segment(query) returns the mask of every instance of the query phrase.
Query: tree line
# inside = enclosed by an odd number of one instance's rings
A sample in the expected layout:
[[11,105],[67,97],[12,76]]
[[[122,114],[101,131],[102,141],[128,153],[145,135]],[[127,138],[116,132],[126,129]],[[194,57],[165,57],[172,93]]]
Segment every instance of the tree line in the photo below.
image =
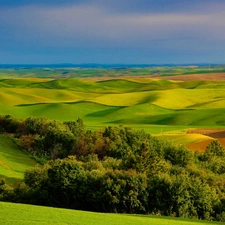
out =
[[143,130],[135,130],[130,127],[119,126],[115,127],[107,127],[94,131],[86,129],[82,120],[61,122],[49,120],[45,118],[30,117],[25,119],[16,118],[9,115],[0,116],[0,132],[11,136],[15,139],[17,144],[44,162],[44,165],[37,166],[25,172],[24,181],[13,185],[6,184],[3,179],[0,183],[0,200],[7,201],[41,205],[102,212],[136,213],[165,215],[212,220],[225,221],[225,150],[218,141],[212,141],[207,147],[205,153],[188,151],[184,146],[175,146],[165,141],[152,136]]

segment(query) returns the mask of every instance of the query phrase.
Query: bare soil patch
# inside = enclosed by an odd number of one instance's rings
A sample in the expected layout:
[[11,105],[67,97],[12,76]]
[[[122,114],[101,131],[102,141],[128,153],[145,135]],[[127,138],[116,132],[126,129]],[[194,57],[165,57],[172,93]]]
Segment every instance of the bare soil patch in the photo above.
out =
[[210,140],[204,140],[193,143],[186,145],[186,148],[193,151],[197,151],[197,150],[201,152],[204,152],[206,148],[208,145],[212,140],[208,139]]
[[199,129],[191,130],[187,131],[187,134],[199,134],[206,135],[213,138],[225,138],[225,129],[216,129],[218,128],[213,129],[209,128],[211,129]]
[[225,73],[207,73],[205,74],[195,74],[185,75],[168,76],[159,76],[156,78],[167,80],[171,80],[184,81],[201,80],[218,81],[225,81]]
[[[191,130],[186,133],[189,134],[200,134],[205,135],[214,139],[217,139],[225,148],[225,129],[194,129],[196,130]],[[204,152],[207,146],[212,140],[208,139],[209,140],[204,140],[190,144],[189,143],[186,147],[191,150],[196,151],[194,150],[199,150],[203,152]]]

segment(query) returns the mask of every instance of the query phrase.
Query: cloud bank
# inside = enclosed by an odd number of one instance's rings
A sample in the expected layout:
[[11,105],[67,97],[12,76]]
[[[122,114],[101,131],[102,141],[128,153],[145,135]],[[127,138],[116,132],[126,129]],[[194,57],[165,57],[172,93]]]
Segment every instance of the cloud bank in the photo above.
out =
[[[169,63],[173,62],[181,63],[182,60],[197,62],[223,60],[225,47],[224,39],[225,37],[225,4],[221,1],[212,1],[208,0],[204,1],[192,0],[188,1],[165,1],[146,0],[138,1],[134,0],[128,1],[123,0],[119,1],[88,0],[80,1],[71,0],[63,1],[30,1],[22,0],[19,5],[17,1],[10,0],[5,3],[0,3],[0,60],[11,61],[15,62],[18,57],[26,62],[26,56],[30,55],[32,62],[36,60],[40,61],[40,57],[47,62],[64,61],[76,63],[84,62],[115,63],[120,60],[123,63]],[[8,56],[3,58],[3,55]]]

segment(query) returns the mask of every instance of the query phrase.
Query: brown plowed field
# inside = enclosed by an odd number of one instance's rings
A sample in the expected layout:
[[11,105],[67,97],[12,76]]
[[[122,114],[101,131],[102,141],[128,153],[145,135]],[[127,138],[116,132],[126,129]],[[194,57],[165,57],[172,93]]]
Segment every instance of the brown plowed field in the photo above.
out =
[[[205,135],[218,140],[221,144],[222,145],[225,147],[225,129],[197,129],[189,131],[188,130],[187,134],[200,134]],[[186,147],[191,150],[196,150],[205,151],[205,150],[207,146],[212,140],[208,139],[210,140],[205,140],[197,142],[190,144],[189,143]]]
[[195,74],[185,75],[169,76],[158,76],[157,78],[161,79],[170,80],[185,81],[198,80],[202,80],[219,81],[225,81],[225,73],[208,73],[204,74]]
[[224,137],[225,139],[225,129],[221,128],[222,129],[217,128],[219,129],[216,128],[214,129],[208,128],[210,129],[199,129],[191,130],[187,131],[187,134],[201,134],[209,136],[213,138],[219,138]]

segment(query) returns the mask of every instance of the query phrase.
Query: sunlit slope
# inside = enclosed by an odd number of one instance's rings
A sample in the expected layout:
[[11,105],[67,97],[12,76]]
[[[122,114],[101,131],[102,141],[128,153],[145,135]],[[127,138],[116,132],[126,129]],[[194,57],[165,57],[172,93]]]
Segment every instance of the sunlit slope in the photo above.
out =
[[171,89],[162,91],[158,91],[156,92],[157,96],[157,98],[153,103],[157,105],[162,107],[174,109],[193,108],[221,108],[225,107],[225,89],[216,89],[216,87],[213,89],[208,89],[210,88],[204,89]]
[[67,102],[72,102],[82,100],[87,100],[99,95],[97,95],[93,93],[87,93],[64,90],[52,89],[52,90],[41,88],[22,89],[20,88],[1,88],[0,91],[1,103],[4,103],[12,105],[28,104],[41,103],[46,103]]
[[180,126],[225,126],[224,116],[225,112],[225,82],[205,81],[196,81],[178,82],[166,80],[131,78],[124,79],[100,81],[87,81],[75,79],[35,80],[30,79],[0,80],[0,114],[10,114],[24,118],[30,116],[44,116],[51,119],[66,120],[76,119],[78,117],[83,118],[86,123],[104,124],[108,123],[113,124],[138,124],[142,125],[146,124]]
[[4,178],[9,181],[13,181],[19,179],[23,179],[24,173],[24,171],[33,166],[38,163],[37,162],[29,157],[28,154],[20,150],[17,145],[13,142],[13,140],[8,137],[6,137],[2,135],[0,135],[0,178]]
[[200,134],[182,134],[171,132],[172,133],[167,132],[169,133],[164,133],[156,136],[158,137],[168,141],[173,144],[176,145],[181,145],[188,146],[194,143],[199,143],[206,142],[204,141],[210,142],[215,139],[208,136]]
[[112,106],[131,106],[144,103],[149,103],[154,101],[157,97],[157,93],[156,93],[153,91],[149,92],[132,92],[120,94],[105,94],[95,98],[91,101],[93,101],[97,103]]
[[48,207],[35,206],[22,204],[8,203],[0,202],[0,216],[1,224],[10,225],[29,225],[33,224],[40,225],[51,225],[49,224],[59,225],[106,225],[104,224],[111,225],[164,225],[190,225],[223,224],[220,222],[212,222],[200,220],[193,220],[180,218],[157,216],[136,215],[105,213],[98,213],[81,211]]

